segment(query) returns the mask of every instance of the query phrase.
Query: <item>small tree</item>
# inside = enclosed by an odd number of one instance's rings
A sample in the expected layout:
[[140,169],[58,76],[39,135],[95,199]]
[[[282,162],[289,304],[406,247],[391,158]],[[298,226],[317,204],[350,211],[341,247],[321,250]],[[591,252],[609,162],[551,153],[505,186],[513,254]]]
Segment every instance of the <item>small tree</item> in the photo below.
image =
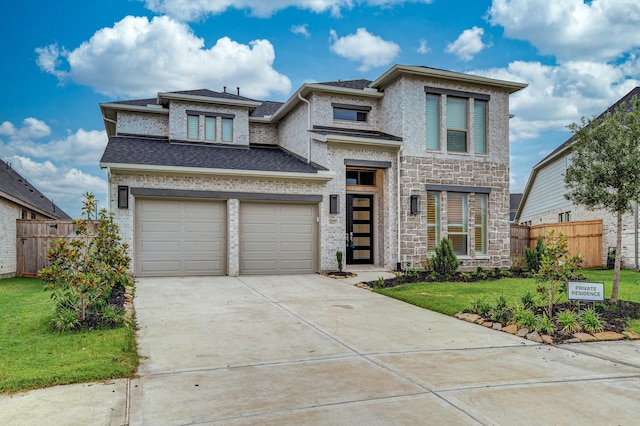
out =
[[451,241],[444,237],[435,248],[435,254],[432,260],[432,268],[439,276],[448,277],[455,273],[460,265],[460,263],[454,251]]
[[567,198],[590,209],[603,208],[616,215],[617,220],[616,255],[615,259],[613,285],[611,299],[617,301],[622,253],[622,214],[632,212],[634,203],[640,198],[640,101],[635,94],[629,103],[622,102],[619,106],[597,118],[587,120],[583,117],[580,124],[573,123],[568,127],[573,133],[573,140],[571,162],[564,177],[568,188]]
[[[547,314],[549,318],[553,318],[553,308],[562,294],[566,293],[566,289],[568,280],[575,276],[583,259],[578,255],[571,257],[568,254],[568,242],[566,236],[562,233],[555,234],[555,230],[551,230],[547,235],[545,241],[538,272],[534,276],[539,283],[548,283],[548,309]],[[542,294],[547,293],[543,285],[537,289]]]
[[338,265],[339,272],[343,272],[343,252],[339,250],[337,251],[336,252],[336,257]]
[[533,250],[528,247],[525,248],[525,258],[527,269],[533,274],[538,272],[542,255],[544,251],[544,239],[542,236],[538,236],[536,246]]
[[50,291],[55,303],[54,324],[57,318],[63,320],[58,328],[74,328],[86,321],[89,314],[95,313],[105,306],[114,286],[119,285],[128,285],[129,279],[127,275],[130,259],[126,253],[127,245],[120,242],[118,227],[113,220],[113,214],[104,208],[98,213],[94,195],[86,192],[82,210],[84,218],[76,220],[78,238],[69,241],[58,239],[53,240],[48,252],[49,266],[38,272],[45,285],[45,289]]

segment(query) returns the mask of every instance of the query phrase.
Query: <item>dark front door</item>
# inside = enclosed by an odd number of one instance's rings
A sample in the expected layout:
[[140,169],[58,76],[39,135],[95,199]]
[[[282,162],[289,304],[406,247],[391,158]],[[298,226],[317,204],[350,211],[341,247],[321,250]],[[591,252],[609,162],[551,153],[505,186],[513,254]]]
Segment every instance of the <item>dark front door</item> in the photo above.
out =
[[346,208],[347,214],[346,228],[347,250],[347,264],[373,264],[373,195],[362,195],[346,194],[347,204]]

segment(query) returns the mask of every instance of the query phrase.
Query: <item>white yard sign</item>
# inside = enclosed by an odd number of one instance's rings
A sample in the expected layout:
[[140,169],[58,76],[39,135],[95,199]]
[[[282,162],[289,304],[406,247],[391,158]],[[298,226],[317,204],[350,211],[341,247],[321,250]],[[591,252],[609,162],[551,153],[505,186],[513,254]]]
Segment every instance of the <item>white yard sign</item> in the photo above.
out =
[[584,282],[568,281],[568,300],[595,301],[604,301],[604,283]]

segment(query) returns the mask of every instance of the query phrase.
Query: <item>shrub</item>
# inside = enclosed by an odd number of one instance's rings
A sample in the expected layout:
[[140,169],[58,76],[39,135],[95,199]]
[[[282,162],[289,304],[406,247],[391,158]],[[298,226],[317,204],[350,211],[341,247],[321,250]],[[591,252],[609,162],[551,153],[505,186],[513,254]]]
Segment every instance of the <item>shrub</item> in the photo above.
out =
[[[50,265],[39,272],[40,276],[44,283],[45,290],[49,290],[54,301],[54,312],[51,323],[56,329],[65,330],[78,328],[88,321],[89,316],[101,316],[114,286],[126,286],[130,283],[127,271],[131,260],[126,253],[127,245],[121,243],[117,225],[113,220],[113,213],[103,209],[98,213],[94,195],[87,193],[83,202],[83,215],[87,217],[76,221],[78,237],[70,241],[58,239],[52,241],[48,254]],[[92,238],[92,229],[97,229],[97,234]]]
[[580,321],[584,330],[589,333],[595,333],[603,331],[604,328],[600,316],[594,308],[589,308],[582,311],[580,315]]
[[536,305],[535,301],[535,297],[533,293],[531,291],[527,291],[521,296],[520,300],[523,305],[526,309],[534,309]]
[[554,322],[545,314],[541,316],[536,316],[536,331],[541,334],[554,335],[556,331],[556,327]]
[[533,249],[525,248],[525,261],[526,267],[530,272],[534,273],[538,272],[541,263],[542,255],[545,251],[544,240],[542,236],[538,236],[536,247]]
[[485,316],[491,311],[491,307],[490,303],[486,301],[485,297],[480,297],[471,303],[467,309],[469,312]]
[[432,273],[433,267],[432,263],[433,259],[433,253],[429,251],[427,251],[424,258],[420,261],[421,266],[426,274]]
[[432,261],[433,269],[439,276],[445,277],[449,277],[455,273],[460,265],[460,263],[455,254],[453,248],[451,241],[444,237],[435,248],[435,254]]
[[574,311],[570,310],[566,310],[561,312],[557,316],[557,322],[560,328],[563,333],[571,334],[579,332],[583,329],[579,321],[578,315]]
[[342,272],[343,270],[343,252],[339,250],[337,251],[336,252],[336,257],[339,271]]
[[515,307],[513,314],[513,321],[518,328],[527,328],[531,330],[535,329],[537,322],[535,315],[531,310],[527,309],[523,305],[519,305]]

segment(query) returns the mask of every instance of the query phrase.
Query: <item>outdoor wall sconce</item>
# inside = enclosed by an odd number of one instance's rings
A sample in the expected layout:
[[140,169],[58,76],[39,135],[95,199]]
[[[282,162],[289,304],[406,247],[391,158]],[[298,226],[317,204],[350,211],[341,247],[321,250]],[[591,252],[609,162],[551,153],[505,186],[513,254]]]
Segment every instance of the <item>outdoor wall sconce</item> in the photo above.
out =
[[419,206],[420,200],[420,196],[418,195],[411,195],[410,198],[410,213],[414,215],[419,214],[420,212]]
[[128,197],[129,187],[127,186],[118,186],[118,208],[124,209],[128,209]]
[[339,199],[337,194],[332,194],[329,196],[330,208],[330,214],[337,214],[339,209]]

